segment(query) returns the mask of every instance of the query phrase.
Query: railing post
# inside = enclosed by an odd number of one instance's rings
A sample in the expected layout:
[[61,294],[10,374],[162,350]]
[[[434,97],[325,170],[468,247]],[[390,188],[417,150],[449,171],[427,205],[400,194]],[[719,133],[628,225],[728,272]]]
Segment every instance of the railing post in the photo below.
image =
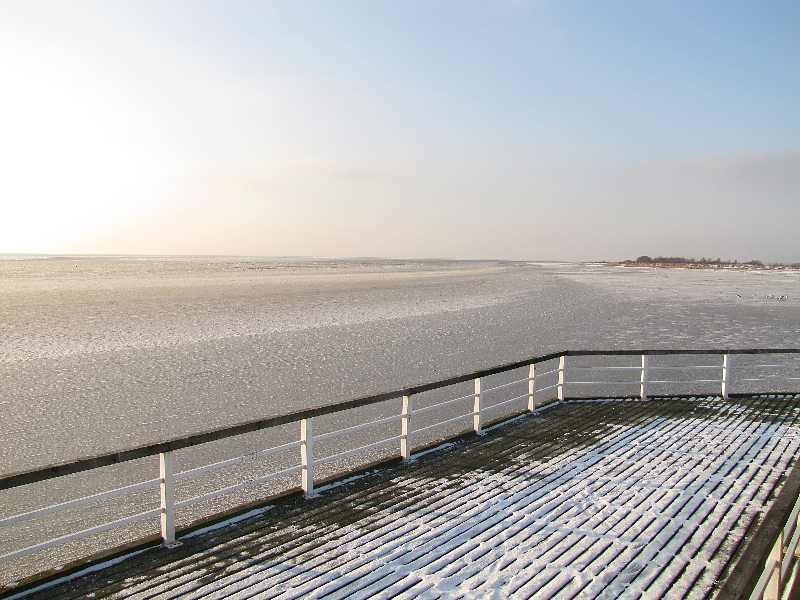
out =
[[412,409],[412,404],[411,395],[404,395],[402,399],[402,409],[400,449],[402,459],[406,461],[410,459],[411,453],[410,420]]
[[761,598],[765,600],[777,600],[780,598],[781,586],[781,567],[783,559],[783,532],[781,531],[767,559],[767,566],[772,565],[772,573]]
[[724,400],[728,399],[730,391],[730,381],[731,359],[731,355],[727,353],[723,357],[721,392],[722,397]]
[[564,400],[564,394],[565,372],[565,355],[561,355],[559,358],[558,379],[557,396],[558,401],[561,402]]
[[534,412],[536,408],[535,393],[535,363],[529,364],[528,389],[528,409],[530,412]]
[[174,482],[174,460],[172,451],[159,453],[160,502],[161,513],[160,517],[161,535],[163,543],[168,547],[176,546],[175,525],[175,505]]
[[311,418],[306,419],[302,419],[300,423],[301,427],[300,441],[301,443],[301,483],[303,491],[306,496],[311,496],[314,492],[313,481],[314,483],[313,454],[313,423]]
[[474,429],[477,434],[482,434],[482,424],[481,405],[482,401],[481,382],[481,378],[475,378],[474,383],[474,400],[473,417]]
[[644,354],[643,354],[641,358],[641,367],[640,390],[640,396],[642,400],[646,400],[648,396],[649,389],[649,356]]

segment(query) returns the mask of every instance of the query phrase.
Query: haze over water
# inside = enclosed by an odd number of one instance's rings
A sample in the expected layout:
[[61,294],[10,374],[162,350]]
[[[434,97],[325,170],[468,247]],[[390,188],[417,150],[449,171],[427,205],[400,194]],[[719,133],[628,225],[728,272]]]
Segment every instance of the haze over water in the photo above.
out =
[[800,273],[707,271],[612,268],[596,264],[316,259],[59,257],[0,261],[0,398],[1,474],[178,436],[230,424],[400,388],[563,349],[796,347],[800,336]]

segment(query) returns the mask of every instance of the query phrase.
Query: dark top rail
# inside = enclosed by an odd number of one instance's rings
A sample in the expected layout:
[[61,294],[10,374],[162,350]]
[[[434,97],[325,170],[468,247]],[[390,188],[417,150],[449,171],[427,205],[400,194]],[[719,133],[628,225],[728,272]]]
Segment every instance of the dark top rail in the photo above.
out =
[[610,351],[598,350],[569,350],[559,353],[567,356],[614,356],[647,355],[653,356],[664,355],[711,355],[734,354],[796,354],[800,353],[800,349],[792,348],[784,349],[697,349],[677,350],[671,349],[627,350]]
[[500,373],[566,356],[623,356],[646,355],[710,355],[733,354],[800,354],[800,349],[796,348],[778,349],[756,349],[622,350],[613,351],[593,350],[568,350],[539,356],[437,381],[351,400],[330,405],[247,422],[116,452],[82,458],[72,461],[28,471],[13,473],[0,477],[0,490],[8,489],[93,469],[152,456],[164,452],[173,451],[298,421],[374,404],[406,395],[413,395]]

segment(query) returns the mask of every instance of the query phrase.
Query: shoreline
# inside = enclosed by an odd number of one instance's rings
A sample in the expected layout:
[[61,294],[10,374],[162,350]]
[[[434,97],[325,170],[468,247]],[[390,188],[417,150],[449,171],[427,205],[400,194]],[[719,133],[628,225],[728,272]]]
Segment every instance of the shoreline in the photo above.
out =
[[800,272],[800,265],[775,264],[771,265],[767,264],[731,263],[702,263],[696,262],[678,263],[656,262],[646,262],[626,260],[627,261],[607,261],[603,263],[605,266],[612,267],[644,268],[665,269],[715,270],[744,271]]

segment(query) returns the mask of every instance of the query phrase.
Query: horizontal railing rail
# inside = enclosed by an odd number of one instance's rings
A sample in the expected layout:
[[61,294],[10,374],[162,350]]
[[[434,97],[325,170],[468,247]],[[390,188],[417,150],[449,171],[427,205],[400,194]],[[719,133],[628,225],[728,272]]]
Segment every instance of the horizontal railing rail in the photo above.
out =
[[[800,354],[800,349],[786,349],[639,350],[604,351],[596,350],[569,350],[545,355],[428,383],[325,406],[247,422],[115,452],[83,458],[65,463],[22,472],[8,474],[0,477],[0,490],[7,489],[100,467],[108,466],[207,443],[227,438],[296,422],[302,420],[375,404],[407,395],[415,395],[465,382],[564,357],[593,356],[639,356],[754,354]],[[541,375],[557,373],[557,369]]]
[[[597,394],[606,386],[618,390],[620,386],[630,386],[632,397],[648,398],[656,385],[660,396],[675,396],[664,389],[668,386],[713,384],[718,395],[729,398],[733,384],[770,380],[770,376],[751,376],[773,370],[787,387],[772,393],[798,393],[788,387],[800,388],[800,376],[789,376],[789,372],[800,375],[800,360],[790,364],[759,363],[738,365],[732,358],[737,355],[800,355],[800,349],[784,348],[776,349],[750,349],[571,351],[553,353],[410,387],[325,406],[252,421],[118,451],[0,476],[0,492],[61,477],[152,456],[159,456],[159,477],[8,516],[0,515],[0,528],[14,526],[49,515],[158,487],[159,503],[155,508],[80,530],[0,554],[0,564],[62,544],[154,517],[160,518],[160,539],[169,546],[176,543],[176,510],[283,478],[300,476],[300,488],[307,496],[314,493],[315,467],[334,464],[369,451],[384,457],[393,455],[409,461],[414,447],[430,442],[433,431],[442,431],[443,440],[470,431],[481,434],[487,424],[534,411],[548,403],[588,397],[567,395],[567,390],[596,392],[595,397],[622,397],[618,392]],[[299,424],[299,439],[254,452],[174,473],[175,451],[288,424]],[[266,474],[261,472],[254,476],[176,501],[175,483],[288,451],[299,451],[299,461]],[[402,399],[401,411],[386,416],[385,412],[372,420],[320,433],[314,433],[315,418],[382,403]],[[656,357],[682,357],[702,355],[717,357],[718,364],[653,364]],[[348,436],[359,438],[357,448],[329,449],[327,454],[315,451],[315,447]],[[437,390],[440,396],[453,391],[456,397],[434,398],[431,403],[415,407],[415,398]],[[641,357],[641,364],[597,364],[597,357],[610,362],[617,357]],[[526,367],[528,375],[508,381],[488,379]],[[473,385],[470,394],[454,387],[471,381]],[[734,366],[749,376],[733,379]],[[653,378],[654,373],[672,374],[669,379]],[[367,436],[370,431],[381,436],[377,439],[360,439]],[[717,375],[711,379],[706,373],[715,371]],[[496,417],[488,421],[487,410]],[[604,381],[602,373],[614,377]],[[499,408],[512,412],[500,414]],[[395,448],[387,455],[389,444]]]

